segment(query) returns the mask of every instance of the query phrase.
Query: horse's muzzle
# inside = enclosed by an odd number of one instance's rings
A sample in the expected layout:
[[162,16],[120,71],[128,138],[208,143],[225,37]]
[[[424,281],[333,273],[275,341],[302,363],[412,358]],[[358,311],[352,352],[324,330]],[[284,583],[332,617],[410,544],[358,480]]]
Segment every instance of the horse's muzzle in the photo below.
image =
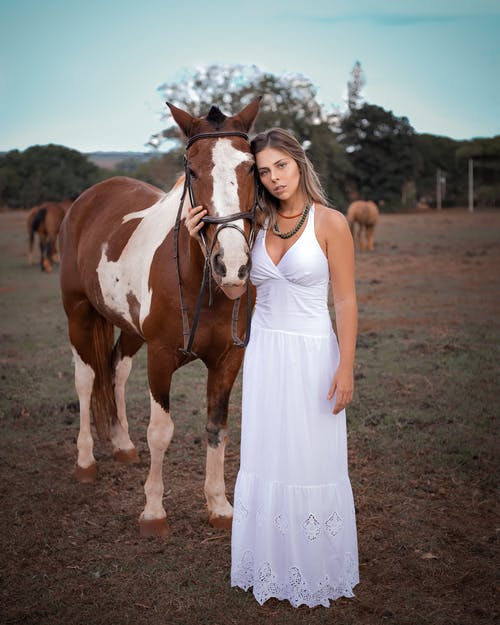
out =
[[243,284],[248,279],[251,267],[251,256],[249,252],[246,253],[246,262],[242,264],[234,263],[226,263],[224,257],[224,249],[219,249],[212,257],[212,268],[217,280],[226,283],[230,283],[235,286]]

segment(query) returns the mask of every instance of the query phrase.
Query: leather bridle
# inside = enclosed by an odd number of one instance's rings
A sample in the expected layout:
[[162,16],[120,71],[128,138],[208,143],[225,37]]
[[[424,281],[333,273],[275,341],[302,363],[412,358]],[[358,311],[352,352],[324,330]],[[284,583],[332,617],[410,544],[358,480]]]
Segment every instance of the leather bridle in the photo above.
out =
[[[251,210],[223,216],[206,216],[202,218],[204,224],[217,226],[212,242],[208,245],[203,229],[199,232],[205,253],[205,259],[203,275],[192,325],[190,329],[187,309],[182,290],[182,286],[178,248],[179,231],[183,204],[187,192],[192,207],[196,206],[191,180],[191,175],[187,156],[189,148],[200,139],[238,136],[248,140],[248,134],[237,131],[215,132],[200,133],[190,137],[185,147],[184,164],[185,181],[174,228],[174,257],[177,275],[183,328],[183,336],[184,344],[180,351],[186,356],[197,358],[197,354],[192,351],[192,347],[201,311],[205,290],[208,283],[209,290],[209,307],[213,303],[212,286],[212,269],[211,262],[214,248],[221,231],[227,228],[233,228],[242,234],[250,252],[255,238],[256,228],[256,211],[259,206],[256,180],[254,202]],[[247,276],[246,296],[247,300],[247,328],[243,340],[237,335],[237,327],[240,298],[236,299],[233,306],[232,321],[232,337],[234,345],[245,348],[250,338],[251,316],[251,303],[250,282]],[[233,222],[244,219],[250,220],[251,228],[249,238],[243,229]]]

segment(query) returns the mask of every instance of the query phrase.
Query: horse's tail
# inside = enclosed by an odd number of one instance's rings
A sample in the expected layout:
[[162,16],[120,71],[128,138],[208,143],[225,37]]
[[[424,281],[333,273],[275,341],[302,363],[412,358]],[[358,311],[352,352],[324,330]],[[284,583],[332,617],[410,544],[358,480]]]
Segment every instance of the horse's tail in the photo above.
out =
[[91,365],[95,375],[91,401],[91,405],[95,426],[100,439],[106,441],[109,437],[110,428],[117,420],[117,409],[114,394],[112,360],[114,337],[114,329],[112,324],[96,312],[93,320],[91,358]]
[[37,210],[34,214],[30,213],[27,226],[28,226],[29,246],[29,253],[30,261],[31,263],[34,244],[34,240],[35,234],[38,230],[39,226],[44,222],[46,213],[46,208],[42,208]]
[[33,238],[35,233],[39,230],[40,226],[44,223],[46,216],[47,208],[40,208],[35,215],[33,219],[31,224],[30,235],[30,242]]

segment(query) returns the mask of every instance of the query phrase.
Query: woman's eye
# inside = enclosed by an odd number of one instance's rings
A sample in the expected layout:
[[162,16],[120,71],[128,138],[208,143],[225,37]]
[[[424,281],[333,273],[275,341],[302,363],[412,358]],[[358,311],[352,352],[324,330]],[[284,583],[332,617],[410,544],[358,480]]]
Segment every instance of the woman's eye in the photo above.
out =
[[278,166],[281,170],[282,169],[286,166],[287,163],[285,162],[281,162],[283,163],[279,163]]

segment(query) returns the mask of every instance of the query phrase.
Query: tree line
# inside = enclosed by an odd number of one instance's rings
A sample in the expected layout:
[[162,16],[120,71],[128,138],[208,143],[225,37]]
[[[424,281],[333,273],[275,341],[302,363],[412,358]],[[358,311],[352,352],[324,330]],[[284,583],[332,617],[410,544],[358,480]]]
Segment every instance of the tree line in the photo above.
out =
[[[407,118],[365,101],[362,92],[365,81],[361,65],[356,62],[347,85],[347,111],[328,110],[318,101],[315,87],[308,78],[297,74],[278,76],[262,71],[255,66],[228,66],[212,65],[187,74],[178,81],[161,85],[159,91],[163,98],[197,115],[204,115],[213,104],[228,114],[240,109],[257,95],[262,95],[261,108],[254,129],[256,133],[274,126],[292,130],[304,146],[317,171],[332,205],[344,211],[353,199],[371,199],[377,201],[383,210],[392,211],[416,208],[418,204],[433,206],[436,201],[436,174],[440,171],[442,206],[466,205],[468,188],[467,171],[468,159],[473,158],[476,175],[476,203],[488,206],[500,206],[500,137],[459,141],[447,137],[417,133]],[[63,199],[79,193],[96,182],[112,175],[123,174],[138,178],[167,190],[181,173],[184,142],[170,116],[165,112],[163,130],[147,140],[153,154],[147,162],[128,161],[120,163],[114,171],[100,169],[79,152],[62,146],[34,146],[22,152],[14,150],[0,156],[0,205],[16,208],[32,206],[49,199]]]

